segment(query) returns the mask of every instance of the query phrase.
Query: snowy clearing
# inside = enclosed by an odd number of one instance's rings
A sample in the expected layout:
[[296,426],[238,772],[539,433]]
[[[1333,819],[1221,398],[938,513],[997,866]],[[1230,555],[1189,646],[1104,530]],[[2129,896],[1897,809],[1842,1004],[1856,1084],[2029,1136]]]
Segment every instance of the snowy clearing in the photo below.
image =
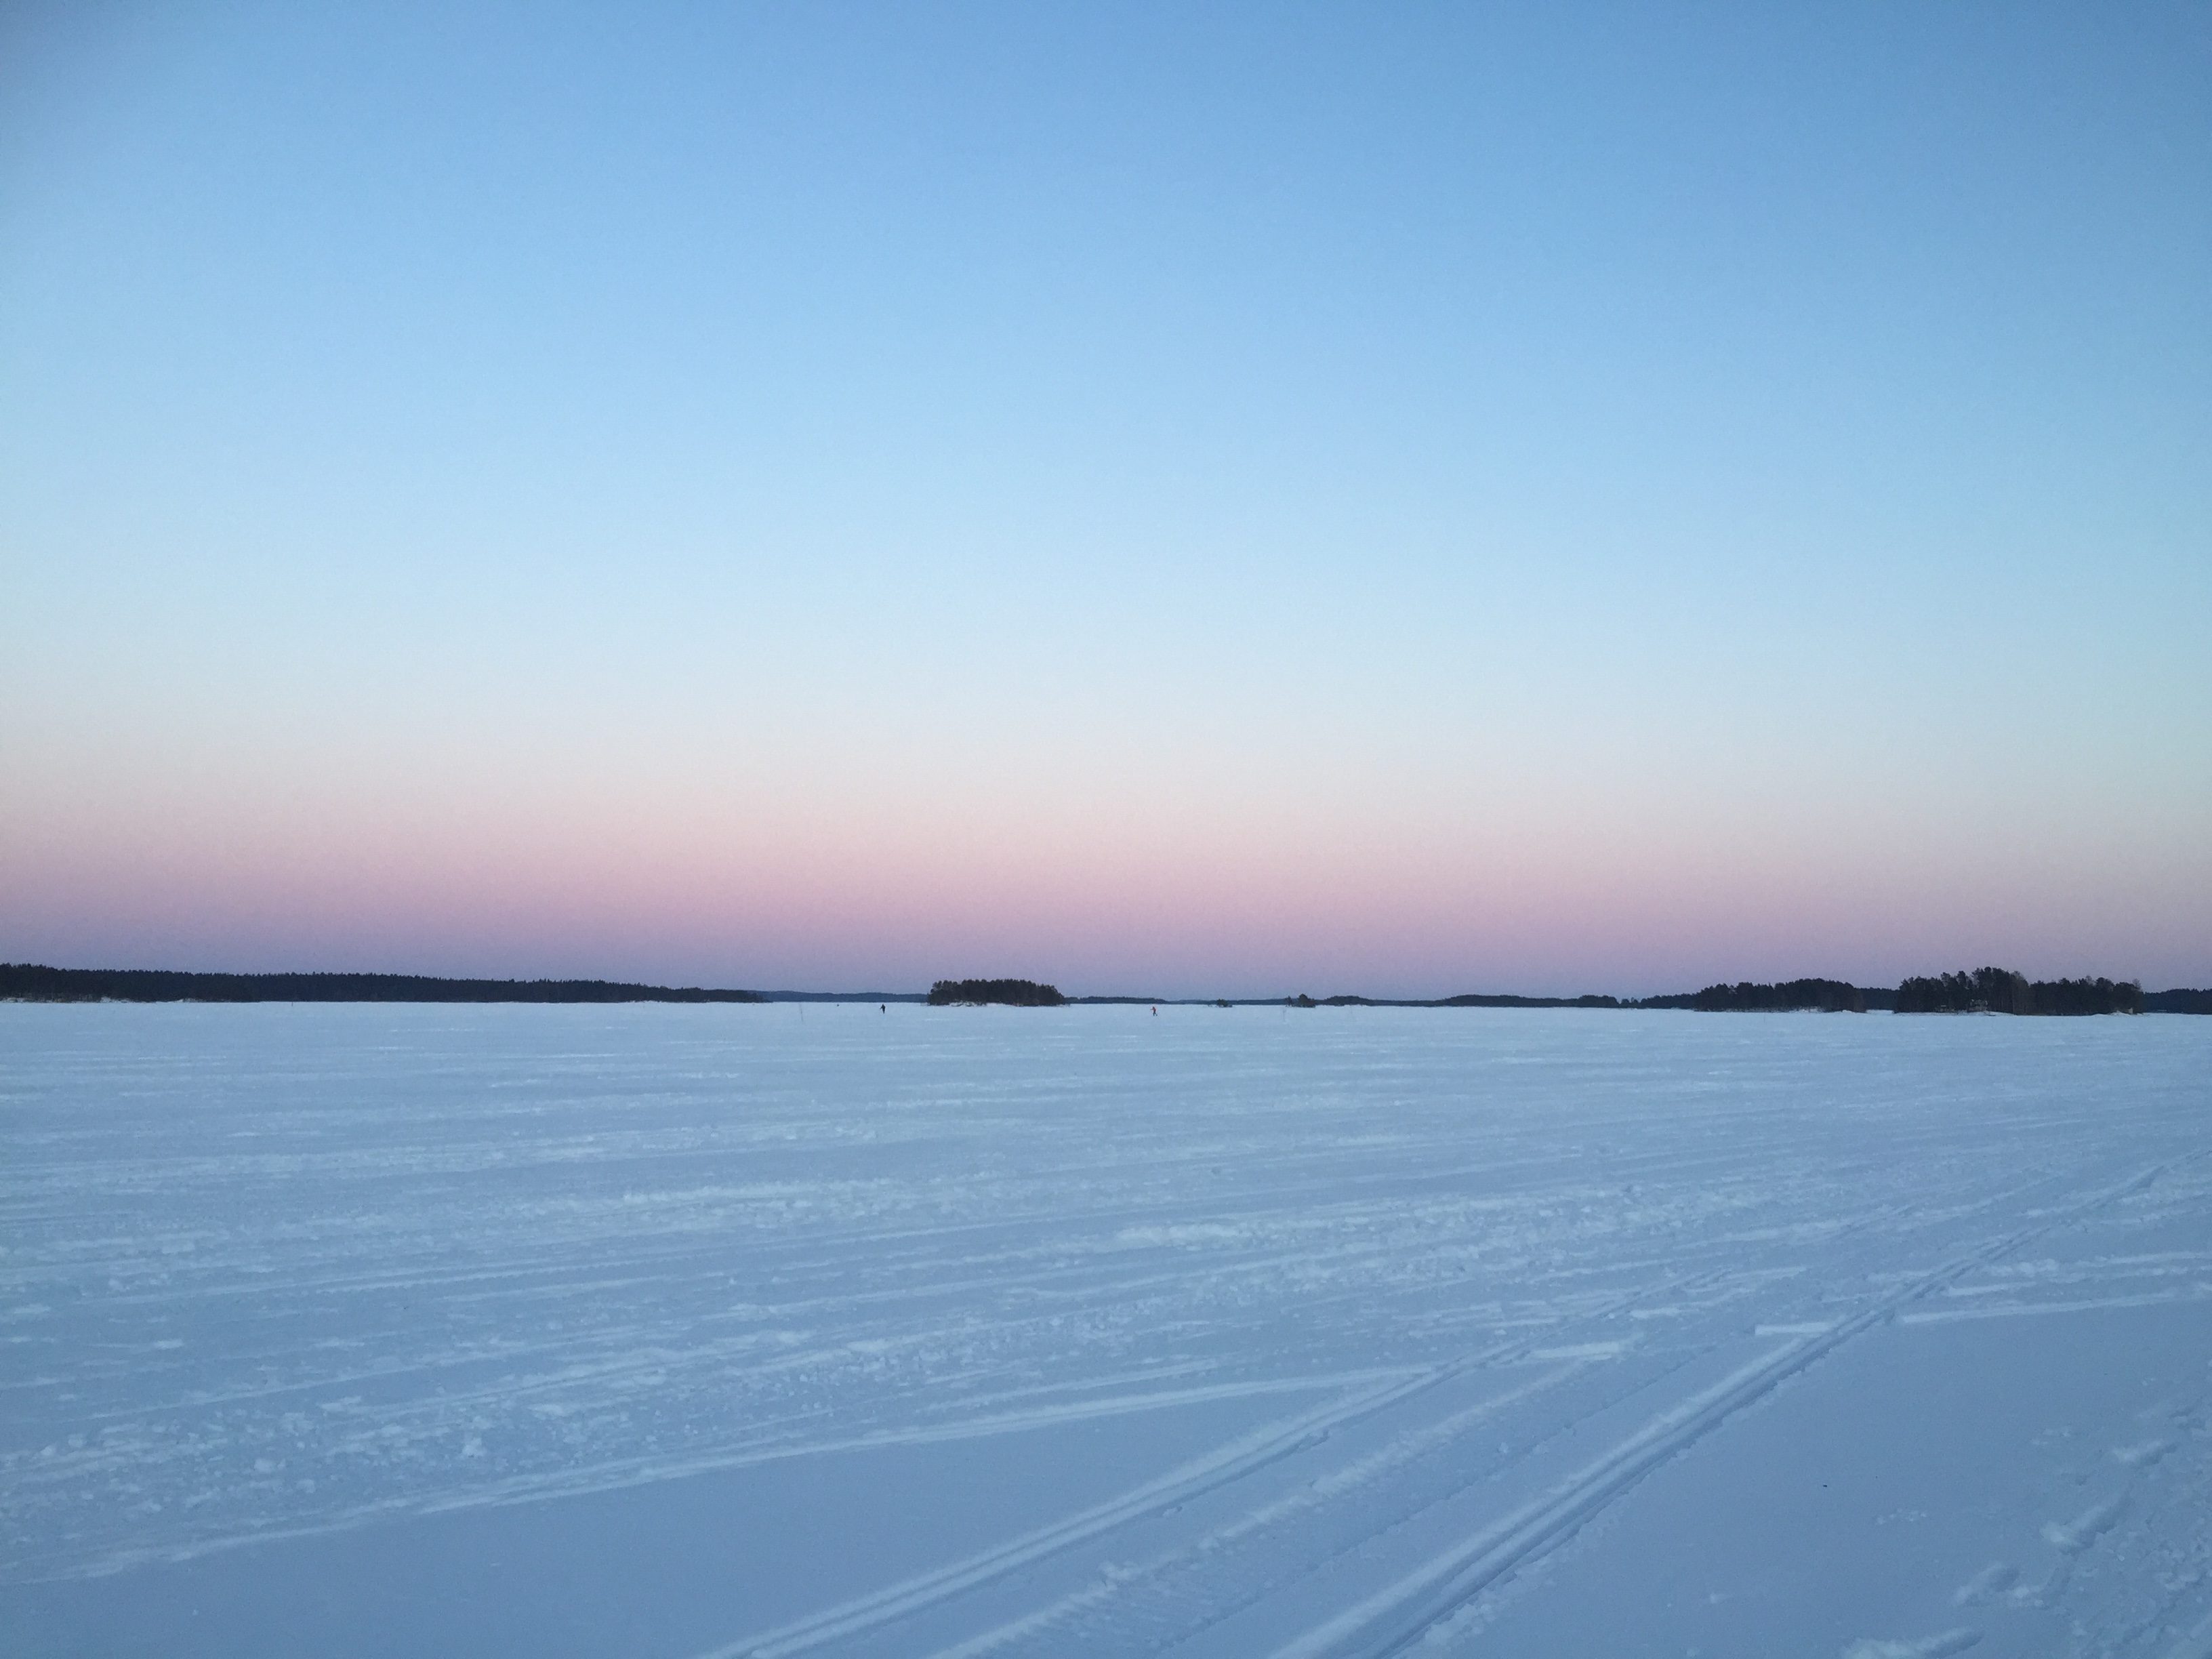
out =
[[740,1007],[18,1006],[0,1007],[1,1628],[19,1656],[891,1656],[1811,1655],[1836,1659],[2212,1652],[2212,1021],[1493,1011]]

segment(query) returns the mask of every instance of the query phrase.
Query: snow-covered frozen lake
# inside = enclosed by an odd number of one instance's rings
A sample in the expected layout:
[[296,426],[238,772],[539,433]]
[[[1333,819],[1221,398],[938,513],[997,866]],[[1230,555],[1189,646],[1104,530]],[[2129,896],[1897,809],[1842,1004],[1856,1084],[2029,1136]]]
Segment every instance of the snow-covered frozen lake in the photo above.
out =
[[2212,1659],[2212,1020],[1944,1018],[1456,1010],[954,1010],[768,1007],[0,1006],[0,1647],[12,1656],[873,1656],[1802,1655],[1869,1659],[2120,1653]]

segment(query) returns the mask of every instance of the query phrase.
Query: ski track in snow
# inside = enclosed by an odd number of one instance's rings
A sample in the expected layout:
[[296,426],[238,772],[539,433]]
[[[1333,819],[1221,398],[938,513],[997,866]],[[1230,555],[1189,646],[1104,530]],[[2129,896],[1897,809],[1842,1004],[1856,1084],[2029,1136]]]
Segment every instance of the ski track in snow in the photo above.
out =
[[[1790,1376],[1902,1308],[2013,1249],[2043,1226],[1992,1243],[1884,1297],[1847,1320],[1762,1358],[1654,1419],[1541,1498],[1418,1567],[1407,1577],[1276,1651],[1275,1659],[1317,1659],[1343,1652],[1396,1653],[1417,1644],[1441,1619],[1548,1547],[1565,1538],[1656,1465],[1685,1449]],[[2097,1507],[2051,1541],[2071,1553],[2109,1524],[2113,1504]],[[2148,1183],[2148,1176],[2125,1182],[2118,1192],[2135,1190]],[[2094,1208],[2115,1194],[2093,1198],[2083,1208]]]
[[[1232,1405],[1255,1413],[1225,1441],[980,1548],[750,1633],[738,1607],[709,1655],[1264,1651],[1291,1659],[1481,1647],[1484,1612],[1649,1480],[1848,1346],[2123,1313],[2200,1322],[2212,1288],[2206,1046],[2194,1021],[1974,1022],[1430,1012],[1067,1011],[700,1010],[54,1009],[0,1007],[7,1159],[0,1166],[0,1583],[69,1583],[240,1547],[804,1460],[1072,1430]],[[2010,1557],[1932,1587],[1936,1605],[2057,1615],[2103,1637],[2067,1650],[2200,1654],[2212,1558],[2172,1519],[2212,1488],[2203,1389],[2165,1401],[2079,1455],[2062,1435],[2049,1453],[2077,1499],[2020,1519]],[[1932,1619],[1934,1635],[1860,1638],[1850,1656],[1952,1654],[1982,1638]]]

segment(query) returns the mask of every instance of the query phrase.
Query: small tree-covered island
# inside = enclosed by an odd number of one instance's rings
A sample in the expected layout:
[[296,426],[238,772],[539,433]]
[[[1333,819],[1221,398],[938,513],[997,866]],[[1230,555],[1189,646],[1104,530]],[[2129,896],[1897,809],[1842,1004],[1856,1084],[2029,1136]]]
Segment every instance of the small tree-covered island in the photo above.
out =
[[2017,971],[1987,966],[1978,969],[1905,978],[1894,991],[1868,988],[1823,979],[1803,979],[1777,984],[1711,985],[1687,998],[1650,998],[1644,1006],[1686,1006],[1701,1012],[1865,1012],[1871,1008],[1904,1013],[1994,1013],[2062,1016],[2141,1013],[2152,1007],[2162,1012],[2198,1012],[2185,1003],[2197,993],[2169,991],[2148,1000],[2139,982],[2086,977],[2033,982]]
[[1864,1012],[1870,1005],[1866,990],[1844,982],[1809,977],[1778,984],[1717,984],[1705,988],[1691,999],[1688,1006],[1700,1012],[1774,1012],[1807,1010]]
[[2024,1015],[2092,1015],[2144,1012],[2145,999],[2141,984],[2099,977],[2032,982],[2018,972],[1986,966],[1974,971],[1905,979],[1896,992],[1896,1012],[1996,1012]]
[[1056,1007],[1065,1006],[1068,1000],[1054,986],[1020,979],[969,979],[955,981],[942,980],[933,982],[927,1000],[933,1006],[992,1005]]

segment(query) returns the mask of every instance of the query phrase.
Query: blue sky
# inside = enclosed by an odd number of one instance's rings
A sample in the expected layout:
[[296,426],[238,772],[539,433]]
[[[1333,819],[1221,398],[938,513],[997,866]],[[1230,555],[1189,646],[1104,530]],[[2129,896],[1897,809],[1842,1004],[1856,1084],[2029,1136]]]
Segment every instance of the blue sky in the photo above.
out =
[[2212,981],[2212,8],[1062,9],[14,7],[0,18],[1,936],[11,957],[118,965],[374,967],[826,984],[1029,971],[1087,989],[1668,989],[1721,975],[1830,972],[1870,979],[1996,957],[2032,970]]

